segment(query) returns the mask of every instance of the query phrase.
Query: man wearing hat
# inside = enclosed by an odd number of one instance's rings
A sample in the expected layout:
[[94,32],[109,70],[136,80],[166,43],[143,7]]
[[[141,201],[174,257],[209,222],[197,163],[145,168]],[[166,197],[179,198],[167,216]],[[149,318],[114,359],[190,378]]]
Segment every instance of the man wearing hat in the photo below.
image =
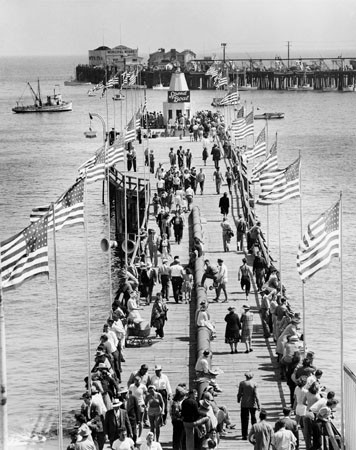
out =
[[257,385],[253,380],[253,373],[249,372],[245,372],[245,379],[239,383],[239,387],[237,397],[237,402],[241,404],[241,423],[242,439],[247,441],[248,432],[249,416],[251,417],[251,421],[252,425],[256,423],[256,410],[260,408],[260,403],[258,394],[257,389]]
[[80,430],[78,434],[81,439],[82,440],[77,440],[76,444],[75,445],[75,450],[96,450],[95,444],[91,438],[90,432],[88,428],[86,427]]
[[224,264],[222,259],[217,259],[218,265],[218,273],[216,278],[218,285],[216,288],[216,297],[214,301],[218,302],[221,292],[221,290],[223,290],[225,298],[226,299],[222,302],[227,302],[228,300],[227,290],[228,274],[228,270],[226,265]]
[[105,418],[104,425],[104,430],[110,442],[111,447],[114,443],[119,437],[119,430],[124,429],[129,437],[132,437],[132,430],[130,422],[128,416],[127,412],[121,408],[122,402],[117,398],[112,400],[112,409],[107,411]]
[[267,415],[267,411],[262,408],[259,415],[260,421],[257,423],[253,424],[248,436],[249,442],[254,445],[254,450],[269,450],[271,447],[272,437],[274,433],[271,425],[266,421]]
[[171,279],[173,291],[174,299],[177,304],[181,299],[182,301],[182,287],[184,275],[184,270],[180,263],[179,257],[175,256],[173,262],[170,267],[171,271]]
[[131,389],[130,392],[127,388],[123,387],[119,389],[119,399],[122,403],[121,408],[126,411],[131,425],[132,431],[132,438],[135,444],[137,439],[137,425],[139,424],[141,417],[141,411],[138,402],[137,398],[133,395]]
[[162,263],[158,268],[158,280],[162,287],[161,291],[162,297],[166,299],[168,302],[169,296],[169,283],[171,276],[171,269],[168,264],[168,259],[166,258],[162,258]]
[[145,253],[148,249],[151,261],[151,262],[155,268],[158,264],[158,251],[160,238],[157,235],[155,230],[151,229],[150,231],[149,229],[148,237],[145,246]]
[[155,364],[155,375],[153,375],[151,379],[151,383],[162,396],[164,403],[164,410],[162,414],[163,424],[164,425],[166,424],[166,420],[168,412],[168,400],[170,400],[172,396],[172,391],[169,379],[163,372],[162,374],[162,368],[160,364]]

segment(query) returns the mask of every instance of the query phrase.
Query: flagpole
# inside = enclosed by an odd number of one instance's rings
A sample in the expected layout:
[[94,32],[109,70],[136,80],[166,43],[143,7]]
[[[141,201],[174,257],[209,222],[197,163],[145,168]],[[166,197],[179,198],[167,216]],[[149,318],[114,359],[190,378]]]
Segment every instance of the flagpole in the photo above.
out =
[[126,281],[127,279],[128,259],[128,238],[127,234],[128,230],[127,215],[127,198],[126,179],[126,174],[124,174],[124,211],[125,217],[124,221],[125,237],[125,263],[126,277]]
[[[267,211],[266,209],[267,219],[267,246],[269,250],[269,238],[270,234],[269,229],[269,205],[267,205]],[[266,130],[266,159],[268,156],[269,149],[268,136],[268,125],[267,114],[266,116],[266,126],[265,124]]]
[[[307,342],[306,337],[306,320],[305,299],[305,283],[306,282],[302,281],[302,299],[303,321],[303,344],[304,356],[306,353]],[[301,163],[300,165],[300,169],[299,173],[300,179],[300,218],[301,236],[302,241],[303,239],[303,212],[302,197],[302,193],[301,172]],[[299,158],[301,158],[301,153],[299,150]]]
[[107,162],[108,139],[106,139],[104,150],[104,159],[105,163],[104,166],[107,188],[107,209],[108,231],[108,240],[109,244],[108,257],[108,261],[109,289],[109,302],[110,309],[112,304],[112,283],[111,270],[112,270],[111,263],[111,248],[110,244],[111,238],[111,225],[110,202],[110,171]]
[[280,208],[280,204],[278,204],[278,214],[279,232],[279,271],[280,285],[280,289],[281,299],[283,295],[282,274],[282,261],[281,242],[281,221]]
[[57,256],[56,249],[56,223],[55,216],[54,203],[51,204],[52,209],[53,227],[53,236],[54,258],[54,266],[55,284],[56,306],[56,319],[57,341],[57,354],[58,376],[58,396],[59,418],[58,427],[59,449],[62,450],[63,448],[63,436],[62,413],[62,409],[61,386],[61,365],[60,342],[60,317],[59,306],[58,283]]
[[[7,377],[6,354],[6,345],[5,322],[5,316],[3,304],[2,286],[1,271],[0,272],[0,449],[8,450],[8,431],[7,398]],[[1,265],[1,251],[0,253],[0,267]]]
[[[86,286],[87,308],[87,334],[88,366],[88,390],[91,394],[91,343],[90,330],[91,326],[90,303],[89,280],[89,267],[88,244],[88,224],[86,207],[84,205],[84,223],[85,243],[86,272]],[[86,204],[87,192],[87,182],[85,179],[84,186],[84,204]]]
[[342,190],[340,193],[340,209],[339,213],[340,233],[340,306],[341,310],[340,325],[340,333],[341,341],[340,345],[341,357],[341,416],[341,428],[342,444],[342,448],[344,448],[345,430],[344,405],[344,304],[343,281],[343,265],[342,250],[343,246],[342,237],[342,214],[343,210],[342,195]]

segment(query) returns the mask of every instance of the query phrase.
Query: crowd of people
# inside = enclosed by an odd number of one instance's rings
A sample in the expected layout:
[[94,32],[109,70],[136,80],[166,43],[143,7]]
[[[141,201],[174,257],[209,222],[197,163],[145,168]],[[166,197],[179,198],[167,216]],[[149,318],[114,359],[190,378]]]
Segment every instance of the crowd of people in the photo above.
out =
[[[155,169],[154,150],[145,149],[145,163],[155,176],[157,190],[152,199],[153,211],[157,228],[142,229],[139,266],[129,259],[119,270],[119,286],[111,312],[103,328],[90,376],[84,379],[85,390],[80,412],[75,415],[76,427],[69,449],[82,450],[102,450],[107,439],[114,450],[134,449],[137,445],[142,449],[160,450],[160,431],[170,418],[173,430],[172,439],[173,450],[185,450],[218,448],[221,436],[235,427],[227,407],[219,402],[217,395],[222,391],[217,382],[218,372],[211,365],[211,350],[206,348],[195,365],[196,377],[208,380],[208,386],[199,398],[198,390],[190,389],[184,381],[173,388],[160,363],[150,367],[145,363],[130,375],[124,387],[121,378],[127,340],[131,335],[148,336],[152,326],[155,330],[157,339],[164,339],[164,329],[168,316],[168,301],[171,289],[175,303],[190,303],[193,285],[192,264],[196,257],[204,254],[203,242],[194,239],[188,267],[183,267],[178,256],[172,256],[172,240],[177,246],[181,243],[186,225],[186,213],[190,211],[197,192],[204,195],[205,172],[202,168],[198,172],[193,165],[192,151],[180,145],[178,149],[170,148],[168,155],[169,165],[160,164]],[[237,273],[246,298],[243,314],[239,316],[234,306],[229,306],[226,316],[225,343],[229,345],[231,354],[238,353],[238,342],[245,344],[245,354],[253,352],[253,331],[254,315],[248,302],[253,276],[261,297],[260,308],[264,337],[275,341],[282,382],[286,381],[290,390],[290,407],[282,409],[283,416],[273,426],[267,421],[268,413],[261,405],[257,385],[250,370],[245,373],[245,380],[240,382],[237,394],[240,411],[242,439],[249,440],[256,450],[281,450],[299,448],[299,430],[302,430],[307,450],[320,449],[324,423],[331,418],[337,402],[332,391],[327,392],[321,383],[322,371],[315,366],[314,352],[303,353],[303,337],[299,331],[300,314],[293,311],[274,267],[268,264],[263,255],[255,249],[262,234],[260,222],[249,229],[241,214],[236,226],[237,250],[242,252],[246,238],[246,250],[254,256],[251,270],[245,257]],[[231,157],[231,144],[221,117],[206,111],[199,113],[188,122],[184,117],[178,121],[178,129],[188,130],[192,141],[202,141],[202,160],[205,167],[210,151],[215,167],[214,178],[218,195],[224,178],[219,167],[221,155],[216,139],[218,135],[224,144],[223,152],[226,157]],[[223,259],[219,258],[215,266],[205,259],[205,271],[199,285],[204,286],[207,279],[212,279],[215,296],[214,301],[228,302],[228,271]],[[221,225],[224,252],[229,252],[233,229],[228,218],[230,205],[225,192],[219,204],[223,218]],[[195,326],[209,328],[211,339],[216,339],[215,326],[210,317],[208,302],[202,302],[195,317]],[[150,320],[145,320],[141,315],[142,305],[152,305]],[[229,169],[225,175],[230,193],[235,179],[235,174]],[[128,170],[136,170],[135,151],[131,148],[132,158],[127,158]],[[150,430],[142,440],[143,430],[146,426]],[[259,422],[255,417],[259,410]],[[290,416],[294,410],[295,420]]]

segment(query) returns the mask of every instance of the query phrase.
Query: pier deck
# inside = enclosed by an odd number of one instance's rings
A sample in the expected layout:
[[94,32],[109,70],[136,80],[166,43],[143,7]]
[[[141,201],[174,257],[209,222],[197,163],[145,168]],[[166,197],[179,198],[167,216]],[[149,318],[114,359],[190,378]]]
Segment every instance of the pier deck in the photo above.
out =
[[[253,353],[245,354],[245,345],[240,343],[238,348],[239,354],[230,354],[230,346],[224,343],[225,324],[224,319],[229,305],[236,306],[236,312],[240,314],[246,299],[238,281],[238,269],[244,254],[236,251],[236,237],[232,238],[230,252],[224,254],[220,223],[222,219],[218,205],[220,196],[227,190],[227,185],[222,186],[221,195],[216,194],[213,178],[214,166],[210,157],[205,168],[201,159],[202,147],[201,142],[189,142],[189,136],[182,139],[174,138],[150,139],[148,146],[155,150],[156,165],[161,162],[168,168],[168,153],[171,146],[176,151],[179,145],[191,149],[193,156],[192,166],[196,167],[198,172],[202,166],[206,176],[204,195],[200,196],[198,187],[193,203],[200,208],[203,228],[205,256],[214,264],[220,257],[228,267],[228,303],[218,303],[212,302],[215,292],[208,290],[209,310],[217,330],[217,337],[212,344],[213,355],[212,364],[225,372],[217,378],[223,392],[217,395],[217,404],[226,406],[230,413],[232,423],[236,424],[236,428],[228,431],[221,439],[218,449],[252,449],[251,443],[241,440],[240,408],[237,402],[238,383],[244,379],[244,372],[251,370],[257,383],[261,405],[268,413],[268,422],[273,425],[281,414],[283,406],[289,404],[289,390],[286,384],[280,382],[274,353],[275,347],[272,341],[264,339],[260,317],[258,299],[253,286],[249,301],[254,316]],[[165,339],[153,339],[154,343],[151,347],[126,348],[126,361],[123,365],[123,384],[131,372],[138,370],[141,364],[146,363],[149,367],[149,373],[154,374],[154,364],[162,364],[163,372],[169,376],[173,392],[178,383],[185,382],[189,384],[194,378],[195,350],[194,307],[186,304],[175,304],[171,294],[168,304],[168,321],[165,327]],[[186,223],[182,242],[179,246],[171,239],[171,256],[179,255],[182,264],[188,263],[189,243],[188,214],[185,214]],[[160,441],[163,448],[172,448],[172,427],[168,416],[166,427],[162,427]],[[228,216],[233,225],[233,216],[237,217],[238,209],[237,193],[234,189],[230,202],[233,206]],[[144,140],[142,147],[135,144],[138,156],[139,176],[143,175],[143,149],[148,145]],[[141,316],[149,320],[152,306],[145,306]],[[157,228],[151,209],[148,227]],[[154,191],[156,187],[156,181],[151,174],[151,184]],[[225,162],[221,159],[221,168],[224,175],[226,170]],[[160,290],[160,285],[156,285],[154,293]],[[142,435],[143,439],[149,430],[145,429]]]

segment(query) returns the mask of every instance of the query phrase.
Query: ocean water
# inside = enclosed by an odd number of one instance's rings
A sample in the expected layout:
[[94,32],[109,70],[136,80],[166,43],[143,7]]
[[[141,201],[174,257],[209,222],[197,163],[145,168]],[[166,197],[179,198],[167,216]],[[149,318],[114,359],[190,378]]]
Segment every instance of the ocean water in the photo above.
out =
[[[284,168],[302,154],[302,178],[303,232],[309,222],[337,201],[341,191],[343,198],[342,232],[343,250],[342,284],[340,263],[335,257],[329,268],[319,273],[305,284],[306,334],[308,348],[315,350],[318,367],[324,369],[323,380],[327,387],[340,393],[340,360],[341,348],[340,297],[343,290],[345,319],[344,326],[344,360],[352,366],[356,367],[356,356],[354,348],[356,323],[354,286],[356,202],[355,176],[356,166],[356,130],[354,124],[356,113],[356,93],[333,93],[256,91],[241,93],[248,110],[253,106],[262,112],[283,111],[286,119],[269,122],[269,146],[277,133],[279,166]],[[62,84],[74,74],[75,65],[86,61],[85,57],[0,58],[0,179],[1,183],[0,206],[0,241],[6,239],[28,226],[30,209],[53,201],[75,181],[78,166],[91,156],[99,146],[100,139],[86,140],[83,134],[89,127],[89,112],[96,112],[105,118],[109,128],[125,124],[136,104],[142,102],[142,93],[128,93],[128,102],[106,102],[98,97],[90,98],[86,96],[87,86],[69,87]],[[17,290],[4,293],[6,325],[9,431],[13,449],[23,444],[30,448],[43,448],[42,444],[27,444],[32,431],[53,435],[57,426],[58,390],[56,307],[52,257],[50,255],[50,278],[40,277],[24,284]],[[60,303],[61,381],[63,420],[65,430],[73,413],[80,403],[79,397],[84,388],[83,379],[88,369],[88,354],[92,355],[110,304],[107,272],[108,256],[100,251],[100,241],[107,233],[106,211],[101,202],[101,188],[96,184],[89,185],[87,194],[88,242],[90,309],[87,304],[86,285],[86,239],[81,227],[66,228],[56,235]],[[296,269],[296,251],[301,234],[299,198],[281,204],[281,252],[282,276],[288,295],[296,310],[302,310],[302,288]],[[25,88],[28,80],[35,88],[37,78],[41,79],[41,90],[45,96],[58,83],[64,98],[73,100],[73,112],[50,115],[14,115],[11,109],[22,94],[30,101],[29,90]],[[269,240],[272,253],[279,264],[278,207],[272,205],[269,209]],[[213,91],[191,91],[192,110],[208,109],[214,95]],[[147,91],[148,109],[161,111],[167,92]],[[266,232],[266,207],[257,206],[257,213]],[[88,310],[90,314],[91,351],[88,353]],[[263,121],[255,121],[256,135],[263,125]],[[101,133],[100,123],[96,120],[91,125]],[[50,238],[49,255],[53,253],[53,244]]]

